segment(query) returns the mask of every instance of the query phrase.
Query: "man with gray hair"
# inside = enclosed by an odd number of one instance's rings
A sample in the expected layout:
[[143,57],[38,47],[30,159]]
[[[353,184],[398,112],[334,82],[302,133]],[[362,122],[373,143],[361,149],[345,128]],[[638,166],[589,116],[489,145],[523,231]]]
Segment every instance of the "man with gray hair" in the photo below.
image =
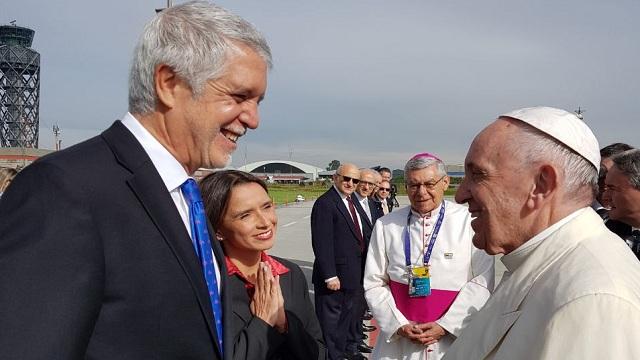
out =
[[609,169],[605,181],[605,185],[607,196],[610,200],[610,206],[609,217],[613,220],[619,221],[632,227],[632,231],[624,239],[639,260],[640,258],[640,150],[634,149],[622,153],[612,158],[613,164]]
[[365,269],[364,286],[366,299],[381,331],[374,348],[372,359],[440,359],[468,321],[471,315],[481,308],[491,293],[494,281],[494,258],[473,247],[472,240],[471,217],[465,207],[445,200],[444,195],[449,183],[444,164],[440,159],[430,153],[422,153],[410,158],[405,167],[405,186],[411,205],[390,213],[376,221],[372,234]]
[[626,245],[607,229],[596,212],[590,207],[596,191],[600,159],[598,142],[588,126],[573,113],[545,106],[517,110],[503,115],[477,135],[473,141],[465,159],[465,177],[456,195],[456,202],[466,203],[473,219],[474,245],[490,254],[505,254],[501,259],[507,269],[494,293],[482,309],[476,314],[446,354],[444,359],[532,359],[640,359],[640,351],[636,341],[640,335],[640,265]]
[[[0,213],[0,295],[0,359],[227,359],[233,352],[233,340],[225,336],[225,322],[232,321],[229,293],[225,289],[225,261],[204,215],[201,197],[192,175],[200,167],[217,168],[226,166],[240,136],[259,125],[258,106],[266,91],[267,72],[271,63],[270,49],[262,35],[247,21],[208,2],[189,2],[163,10],[147,24],[134,52],[129,82],[129,111],[99,136],[38,160],[21,172],[3,197]],[[274,331],[264,322],[264,332]]]

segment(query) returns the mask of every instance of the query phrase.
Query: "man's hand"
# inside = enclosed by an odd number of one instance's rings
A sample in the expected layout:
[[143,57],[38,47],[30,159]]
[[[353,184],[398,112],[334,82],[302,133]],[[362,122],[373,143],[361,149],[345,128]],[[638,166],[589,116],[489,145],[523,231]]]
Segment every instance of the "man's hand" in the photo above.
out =
[[399,328],[396,332],[398,335],[406,338],[415,343],[422,344],[419,339],[422,334],[422,329],[419,328],[416,323],[412,322],[410,324],[406,324]]
[[418,339],[421,344],[427,346],[436,343],[440,338],[446,334],[446,330],[438,324],[434,322],[430,322],[426,323],[423,323],[415,325],[422,332]]
[[337,291],[340,290],[340,282],[339,278],[337,278],[327,282],[326,285],[329,290]]

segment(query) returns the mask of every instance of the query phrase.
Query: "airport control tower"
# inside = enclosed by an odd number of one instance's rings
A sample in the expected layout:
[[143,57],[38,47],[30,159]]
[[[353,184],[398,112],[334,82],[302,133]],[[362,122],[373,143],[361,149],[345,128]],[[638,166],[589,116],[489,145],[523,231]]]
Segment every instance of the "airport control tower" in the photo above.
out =
[[40,54],[31,48],[35,30],[10,24],[0,26],[0,147],[29,148],[37,148],[39,133],[39,102],[40,80]]

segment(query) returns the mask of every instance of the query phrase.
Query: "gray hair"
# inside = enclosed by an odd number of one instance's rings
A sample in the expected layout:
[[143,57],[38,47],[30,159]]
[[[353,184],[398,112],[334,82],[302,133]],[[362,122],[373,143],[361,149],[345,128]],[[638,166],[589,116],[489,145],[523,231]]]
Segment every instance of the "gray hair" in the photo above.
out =
[[420,154],[413,157],[406,163],[404,168],[404,172],[413,171],[423,169],[435,164],[437,172],[440,176],[444,176],[447,174],[445,164],[439,159],[433,156],[425,155]]
[[[522,136],[511,147],[514,151],[513,155],[524,160],[522,166],[529,166],[537,162],[545,160],[550,161],[557,166],[563,172],[564,186],[567,194],[577,200],[591,203],[598,192],[598,170],[586,159],[573,151],[566,146],[550,136],[519,120],[515,119],[508,119],[514,124],[518,126],[522,131]],[[582,193],[588,188],[588,193]],[[582,198],[581,195],[585,195],[585,199]]]
[[129,113],[146,114],[154,111],[158,100],[156,95],[154,74],[156,66],[163,64],[170,66],[191,88],[195,97],[200,96],[207,81],[214,80],[224,72],[226,62],[233,53],[237,52],[239,44],[246,45],[258,54],[265,62],[268,68],[272,66],[270,49],[263,35],[250,23],[238,16],[216,5],[202,1],[192,1],[163,10],[146,25],[134,51],[129,80]]
[[378,172],[372,169],[368,168],[361,168],[360,171],[360,178],[362,178],[362,176],[366,174],[370,175],[375,179],[377,180],[379,175],[381,177]]
[[613,161],[616,167],[624,174],[628,177],[630,185],[636,189],[640,191],[640,150],[636,149],[632,149],[621,153],[613,157]]

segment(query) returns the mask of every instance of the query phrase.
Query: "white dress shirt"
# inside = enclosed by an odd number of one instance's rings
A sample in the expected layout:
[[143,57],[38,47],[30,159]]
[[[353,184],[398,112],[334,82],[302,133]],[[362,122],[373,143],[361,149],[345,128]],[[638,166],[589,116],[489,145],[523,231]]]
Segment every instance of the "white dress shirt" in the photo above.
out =
[[[142,146],[154,165],[166,187],[177,209],[189,235],[193,239],[189,218],[189,208],[185,198],[181,191],[180,187],[187,179],[191,178],[184,168],[162,144],[145,128],[142,125],[131,113],[127,112],[122,121],[123,125],[129,130]],[[220,270],[214,255],[213,260],[217,278],[220,279]],[[218,287],[220,287],[220,281],[218,281]],[[215,242],[215,239],[210,240]]]

